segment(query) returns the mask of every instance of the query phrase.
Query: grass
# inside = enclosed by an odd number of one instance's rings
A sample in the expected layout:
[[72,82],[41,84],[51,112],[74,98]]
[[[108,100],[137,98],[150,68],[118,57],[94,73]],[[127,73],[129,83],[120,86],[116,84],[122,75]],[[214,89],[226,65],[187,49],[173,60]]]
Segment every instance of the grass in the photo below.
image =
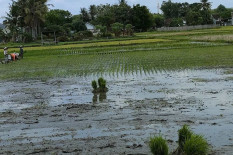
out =
[[[6,65],[0,65],[0,79],[4,80],[21,79],[42,79],[58,77],[83,76],[88,76],[92,75],[101,76],[105,74],[112,76],[132,75],[149,74],[159,72],[165,70],[174,70],[191,69],[210,68],[233,67],[233,51],[232,53],[233,45],[226,42],[219,41],[211,42],[208,44],[201,42],[203,41],[193,42],[192,37],[199,37],[212,35],[229,33],[229,35],[233,35],[233,27],[222,27],[224,28],[214,29],[200,30],[180,32],[151,32],[136,34],[137,35],[143,35],[147,34],[149,36],[140,37],[122,38],[110,40],[89,41],[65,45],[36,47],[25,47],[25,58],[19,61],[10,63]],[[10,51],[19,51],[19,48],[11,48]],[[0,53],[0,58],[3,58],[3,50]]]
[[166,140],[163,139],[162,136],[157,136],[159,137],[154,136],[156,137],[151,138],[149,143],[150,149],[153,155],[168,155],[168,146]]
[[202,137],[204,136],[197,135],[193,135],[189,138],[191,139],[187,139],[184,145],[184,151],[186,155],[207,155],[208,153],[208,145],[207,141]]

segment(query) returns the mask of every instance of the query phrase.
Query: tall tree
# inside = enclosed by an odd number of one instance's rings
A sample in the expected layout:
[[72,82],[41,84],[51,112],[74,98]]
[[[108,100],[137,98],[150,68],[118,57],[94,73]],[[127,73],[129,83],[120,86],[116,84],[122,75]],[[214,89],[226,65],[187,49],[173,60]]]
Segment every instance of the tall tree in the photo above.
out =
[[90,17],[88,11],[87,12],[86,8],[81,8],[81,15],[82,17],[84,22],[89,22],[90,21]]
[[201,5],[202,9],[201,7],[201,12],[203,20],[203,23],[201,24],[212,24],[211,15],[211,3],[207,1],[209,0],[201,0],[202,5],[201,3]]
[[94,21],[96,17],[97,13],[97,7],[94,5],[90,5],[89,10],[90,17],[92,21]]
[[132,10],[131,6],[129,6],[124,0],[122,1],[117,5],[114,5],[112,6],[114,10],[115,21],[121,23],[125,25],[131,23],[132,15]]
[[132,25],[134,25],[136,30],[142,31],[146,31],[150,28],[152,27],[153,23],[153,15],[151,14],[146,6],[141,6],[138,4],[134,6],[133,7],[132,14],[133,16],[132,21]]
[[24,9],[23,7],[25,14],[24,21],[26,26],[28,26],[29,30],[31,33],[33,38],[36,38],[40,32],[41,24],[45,22],[45,14],[47,13],[48,9],[47,4],[47,0],[25,0],[26,3],[25,4]]

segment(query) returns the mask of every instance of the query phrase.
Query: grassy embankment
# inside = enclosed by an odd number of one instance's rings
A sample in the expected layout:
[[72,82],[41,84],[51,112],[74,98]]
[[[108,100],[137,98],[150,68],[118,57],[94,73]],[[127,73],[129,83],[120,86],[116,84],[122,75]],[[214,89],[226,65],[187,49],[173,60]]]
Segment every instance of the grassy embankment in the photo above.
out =
[[[172,70],[183,69],[204,68],[233,67],[233,40],[230,38],[225,39],[225,36],[233,35],[233,27],[224,27],[219,29],[213,29],[178,32],[156,32],[138,33],[135,38],[125,38],[111,40],[91,41],[87,41],[74,44],[54,46],[34,47],[25,47],[25,59],[5,65],[0,65],[0,79],[14,79],[45,78],[56,77],[79,76],[83,76],[95,74],[109,74],[113,76],[128,74],[148,74],[162,70]],[[207,35],[213,38],[217,35],[216,39],[206,39]],[[18,49],[11,48],[10,51],[17,51]]]

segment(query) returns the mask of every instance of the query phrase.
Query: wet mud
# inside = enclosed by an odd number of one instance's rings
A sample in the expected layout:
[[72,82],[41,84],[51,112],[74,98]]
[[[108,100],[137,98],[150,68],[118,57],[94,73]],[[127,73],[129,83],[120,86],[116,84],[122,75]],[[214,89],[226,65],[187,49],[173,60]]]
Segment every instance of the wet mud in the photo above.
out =
[[232,80],[233,74],[233,69],[229,68],[228,69],[200,70],[191,70],[145,74],[139,76],[129,75],[114,77],[103,75],[107,82],[109,90],[106,94],[92,94],[91,81],[99,77],[94,76],[84,77],[77,77],[61,79],[17,81],[18,82],[4,81],[0,82],[0,153],[3,154],[115,154],[150,154],[148,143],[150,137],[156,135],[160,134],[167,139],[171,152],[176,149],[178,137],[177,132],[184,124],[188,124],[194,132],[203,135],[207,140],[211,149],[211,154],[233,154],[233,84]]

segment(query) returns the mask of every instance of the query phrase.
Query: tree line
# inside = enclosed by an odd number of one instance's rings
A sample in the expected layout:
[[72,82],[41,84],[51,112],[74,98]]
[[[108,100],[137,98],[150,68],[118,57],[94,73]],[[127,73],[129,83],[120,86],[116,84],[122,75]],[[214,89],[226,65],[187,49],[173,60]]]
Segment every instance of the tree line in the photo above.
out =
[[227,18],[231,17],[231,9],[227,9],[221,4],[217,9],[211,10],[211,3],[207,0],[202,0],[198,3],[188,4],[190,3],[174,3],[170,0],[163,2],[161,6],[162,14],[152,14],[146,6],[142,6],[138,4],[131,6],[124,0],[119,0],[119,4],[109,5],[111,4],[99,5],[91,5],[87,8],[81,8],[80,14],[76,15],[72,15],[69,11],[57,9],[48,9],[53,5],[48,4],[48,0],[12,0],[9,11],[5,18],[4,23],[11,32],[5,34],[0,30],[0,37],[6,40],[17,41],[20,35],[22,41],[26,42],[39,39],[43,35],[43,37],[49,37],[49,32],[55,32],[60,41],[77,40],[81,40],[86,37],[93,37],[92,33],[87,31],[86,23],[90,23],[98,29],[98,37],[111,37],[113,33],[117,37],[123,35],[133,35],[133,31],[139,32],[166,26],[170,27],[188,25],[196,25],[213,24],[212,15],[221,17],[222,18]]

